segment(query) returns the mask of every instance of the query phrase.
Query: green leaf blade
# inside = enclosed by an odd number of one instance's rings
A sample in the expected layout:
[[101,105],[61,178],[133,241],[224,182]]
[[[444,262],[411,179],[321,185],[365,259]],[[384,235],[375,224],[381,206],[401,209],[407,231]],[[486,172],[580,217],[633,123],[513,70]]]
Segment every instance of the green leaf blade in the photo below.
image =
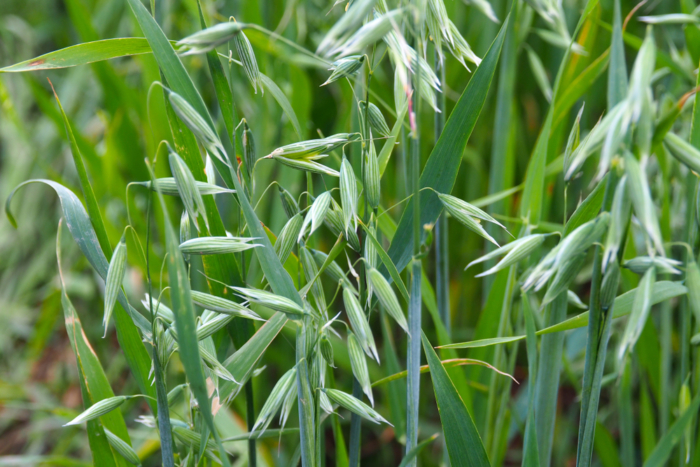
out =
[[422,341],[425,354],[429,365],[446,443],[451,463],[454,467],[490,467],[490,463],[485,449],[473,420],[432,346],[423,333]]

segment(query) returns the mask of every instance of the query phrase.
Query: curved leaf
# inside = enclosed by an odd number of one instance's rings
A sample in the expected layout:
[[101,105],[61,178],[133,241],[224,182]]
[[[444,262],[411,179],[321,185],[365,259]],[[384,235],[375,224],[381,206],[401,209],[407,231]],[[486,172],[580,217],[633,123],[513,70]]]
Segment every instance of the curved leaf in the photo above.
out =
[[[16,227],[16,221],[12,215],[10,207],[13,196],[23,186],[33,183],[43,183],[53,188],[59,197],[69,231],[83,253],[97,273],[106,280],[109,264],[100,246],[96,235],[87,213],[81,202],[74,193],[62,185],[50,180],[37,179],[24,182],[16,187],[7,198],[5,205],[5,211],[12,225]],[[151,362],[136,326],[145,334],[150,334],[150,323],[139,313],[129,305],[123,292],[119,291],[118,300],[122,307],[117,307],[114,314],[119,342],[132,372],[142,394],[154,396],[155,391],[149,380]],[[151,400],[147,399],[153,411],[157,412],[155,405]],[[128,309],[128,314],[123,311]]]
[[472,418],[455,387],[429,341],[423,332],[422,337],[424,351],[429,365],[444,434],[445,442],[452,466],[459,467],[491,466],[480,436]]
[[287,97],[272,79],[260,72],[260,78],[265,88],[267,88],[278,103],[287,117],[291,122],[300,140],[303,139],[303,133],[297,117]]
[[[61,254],[60,250],[61,224],[59,224],[56,247],[61,287],[61,299],[66,329],[77,363],[80,376],[80,384],[84,408],[88,409],[98,402],[115,397],[109,381],[83,330],[81,322],[67,294],[61,268]],[[120,411],[112,411],[96,419],[87,422],[88,438],[95,465],[116,466],[127,466],[128,464],[123,458],[114,455],[104,435],[104,430],[108,428],[120,439],[129,444],[130,440],[123,417]]]
[[[687,293],[687,288],[678,282],[666,281],[658,281],[653,286],[651,297],[651,304],[654,305],[664,301]],[[589,312],[587,311],[559,323],[536,332],[537,335],[555,333],[587,326],[589,319]],[[478,340],[469,342],[457,343],[439,347],[437,348],[450,348],[459,349],[485,347],[500,344],[518,341],[527,338],[524,335],[515,336],[492,338]],[[633,289],[621,295],[616,298],[613,307],[613,320],[631,313],[635,293],[637,289]]]

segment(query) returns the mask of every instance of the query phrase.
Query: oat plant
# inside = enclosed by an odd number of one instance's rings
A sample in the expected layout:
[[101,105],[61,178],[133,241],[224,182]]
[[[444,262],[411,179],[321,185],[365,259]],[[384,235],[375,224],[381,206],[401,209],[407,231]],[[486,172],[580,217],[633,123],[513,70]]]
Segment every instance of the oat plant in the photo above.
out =
[[[3,147],[62,154],[44,159],[34,168],[3,155],[2,190],[9,227],[0,229],[1,302],[40,310],[26,344],[10,331],[3,425],[8,447],[0,447],[0,463],[28,465],[300,465],[305,467],[379,465],[527,466],[700,466],[698,411],[700,407],[700,268],[698,264],[698,173],[700,169],[700,16],[693,0],[647,4],[615,0],[464,0],[397,0],[210,2],[68,0],[59,21],[73,24],[80,41],[0,69]],[[67,334],[68,364],[54,388],[20,368],[36,363]],[[34,185],[48,186],[58,198],[61,216],[54,216],[48,190]],[[54,330],[51,319],[63,312],[66,333]],[[1,315],[17,328],[28,318]]]

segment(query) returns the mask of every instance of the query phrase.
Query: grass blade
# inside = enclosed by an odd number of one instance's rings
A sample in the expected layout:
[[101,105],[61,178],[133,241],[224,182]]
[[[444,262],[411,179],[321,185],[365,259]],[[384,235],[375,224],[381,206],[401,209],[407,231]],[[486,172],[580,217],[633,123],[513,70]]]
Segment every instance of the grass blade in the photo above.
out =
[[220,388],[219,393],[221,401],[228,400],[235,396],[245,382],[249,379],[256,364],[260,359],[267,348],[278,334],[281,330],[287,321],[286,315],[281,312],[277,312],[241,347],[223,363],[226,368],[241,385],[235,384],[231,382],[225,382]]
[[128,56],[151,53],[151,48],[146,38],[116,38],[83,43],[55,51],[0,69],[0,73],[24,72],[31,71],[56,69],[76,66]]
[[643,465],[645,467],[660,467],[666,464],[671,455],[672,451],[675,446],[683,437],[685,429],[693,419],[700,406],[700,393],[693,398],[690,405],[662,437],[654,450],[647,459]]
[[302,140],[304,135],[297,117],[289,101],[286,96],[273,80],[261,72],[259,78],[264,87],[269,91],[278,103],[291,123],[300,140]]
[[[535,398],[538,372],[537,346],[536,330],[534,320],[533,313],[529,299],[526,293],[521,294],[522,305],[525,321],[527,345],[528,369],[528,393],[529,397],[528,404],[528,415],[526,425],[524,441],[523,467],[539,467],[540,463],[540,455],[538,451],[538,435],[537,431],[538,425],[535,417],[536,411]],[[542,355],[548,355],[543,350]]]
[[612,40],[610,48],[611,53],[610,62],[610,69],[608,75],[608,108],[612,109],[615,105],[625,99],[627,95],[627,73],[622,33],[622,29],[620,0],[614,0],[613,28],[612,35]]
[[[80,375],[80,383],[83,400],[83,404],[86,409],[104,400],[113,399],[114,395],[106,375],[83,330],[81,322],[66,292],[65,283],[61,267],[60,241],[61,237],[61,225],[59,224],[56,249],[61,287],[61,300],[64,312],[66,330],[74,353],[76,358]],[[126,443],[131,443],[121,411],[112,411],[105,414],[98,420],[88,420],[88,438],[93,456],[93,460],[96,465],[117,466],[126,466],[129,464],[122,458],[114,455],[104,435],[104,429],[108,428]]]
[[[664,281],[654,283],[651,294],[651,300],[652,306],[674,297],[684,295],[688,292],[687,288],[678,282]],[[589,323],[589,312],[587,311],[559,323],[555,324],[536,332],[537,335],[541,335],[561,332],[587,326]],[[448,349],[456,349],[477,348],[506,343],[514,342],[525,339],[525,335],[501,337],[477,340],[469,342],[451,344],[438,347]],[[632,311],[634,299],[637,289],[633,289],[621,295],[616,298],[612,307],[613,313],[613,319],[628,315]]]
[[80,184],[86,203],[88,214],[100,245],[107,258],[110,259],[112,255],[112,251],[102,217],[91,185],[75,138],[72,131],[68,118],[64,111],[58,96],[54,89],[54,95],[58,104],[63,120],[70,145],[73,158],[79,178]]
[[574,79],[567,85],[566,89],[562,89],[556,99],[554,111],[554,121],[555,127],[565,120],[569,110],[576,104],[596,82],[609,65],[610,55],[608,50],[606,50]]
[[452,466],[460,467],[491,466],[487,454],[473,420],[456,390],[445,369],[424,333],[422,337],[423,348],[429,365],[447,448]]
[[[17,225],[10,209],[11,202],[14,195],[19,189],[28,184],[35,183],[43,183],[53,188],[60,200],[67,226],[73,238],[84,255],[100,277],[106,280],[109,264],[100,246],[96,235],[87,213],[81,202],[74,193],[62,185],[53,181],[36,179],[27,181],[17,186],[9,195],[5,204],[5,211],[11,223]],[[127,303],[124,293],[119,291],[118,300],[122,307],[116,307],[115,318],[118,338],[130,368],[135,378],[141,393],[152,397],[156,394],[148,376],[150,369],[150,359],[137,328],[143,333],[150,334],[150,323]],[[153,412],[157,414],[157,407],[148,399]],[[128,314],[123,310],[129,310]]]
[[188,101],[207,122],[213,131],[214,126],[208,111],[198,91],[194,86],[177,54],[158,24],[145,7],[139,0],[127,0],[132,11],[138,23],[150,44],[153,54],[171,89]]
[[[540,352],[540,359],[537,371],[535,390],[535,406],[536,432],[539,454],[539,466],[548,467],[551,463],[551,456],[554,436],[559,382],[564,340],[565,335],[561,332],[542,336]],[[566,291],[559,294],[551,304],[545,309],[545,323],[549,326],[557,325],[566,318],[568,301]]]
[[414,460],[415,460],[420,453],[440,435],[437,433],[422,441],[412,448],[404,457],[398,467],[406,467]]

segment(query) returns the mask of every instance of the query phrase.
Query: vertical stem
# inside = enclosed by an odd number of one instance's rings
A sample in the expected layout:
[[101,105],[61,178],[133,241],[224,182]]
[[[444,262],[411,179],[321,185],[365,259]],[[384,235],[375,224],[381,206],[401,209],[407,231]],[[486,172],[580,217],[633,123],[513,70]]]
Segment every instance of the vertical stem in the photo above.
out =
[[[350,438],[348,447],[349,453],[349,467],[359,467],[360,455],[361,419],[359,415],[352,413],[351,418]],[[369,104],[369,89],[372,75],[370,64],[368,64],[368,73],[365,88],[365,112],[364,119],[365,125],[360,130],[363,140],[362,145],[361,156],[362,164],[364,161],[364,153],[366,144],[366,140],[369,136],[369,118],[368,114]],[[366,266],[364,262],[360,262],[360,277],[359,288],[361,302],[366,308],[367,298],[367,289],[365,284],[366,272]],[[355,398],[362,400],[363,396],[362,388],[358,380],[353,377],[353,389],[352,393]],[[358,233],[361,247],[363,247],[366,239],[363,228]],[[366,222],[368,217],[367,201],[365,197],[363,216],[363,221]],[[358,114],[357,122],[361,121]],[[366,186],[364,179],[363,180],[363,186]],[[364,177],[364,169],[362,172],[362,177]]]
[[[517,22],[517,8],[510,9],[516,13],[509,23],[503,47],[499,69],[497,96],[491,155],[490,160],[488,194],[494,194],[507,188],[512,184],[513,174],[513,155],[510,149],[510,140],[513,100],[515,86],[517,55],[518,48],[516,42],[515,26]],[[505,201],[498,201],[491,204],[487,209],[490,214],[507,214]],[[495,276],[490,275],[483,278],[483,297],[487,297]],[[493,236],[501,233],[488,222],[485,227],[488,233]],[[487,252],[492,251],[495,247],[489,242],[485,242]],[[493,266],[496,262],[492,260],[484,264],[485,270]]]
[[[307,191],[310,196],[313,196],[313,182],[312,175],[310,172],[306,172]],[[311,203],[309,196],[308,198],[307,196],[307,201],[310,206]]]
[[631,359],[627,359],[624,367],[619,370],[622,374],[618,395],[620,435],[620,456],[621,464],[625,467],[635,466],[634,428],[633,424],[631,374]]
[[[588,467],[591,462],[595,425],[600,394],[600,384],[612,319],[612,308],[605,310],[601,309],[599,297],[602,278],[601,266],[602,262],[601,247],[596,245],[594,251],[594,259],[589,306],[590,311],[582,390],[581,414],[578,433],[577,466]],[[609,211],[615,189],[619,178],[613,169],[607,179],[603,203],[601,211]],[[621,252],[625,249],[620,247]]]
[[[351,421],[349,447],[348,445],[349,457],[349,467],[358,467],[360,464],[360,453],[361,417],[355,414],[352,414]],[[357,399],[361,400],[363,396],[362,388],[357,379],[353,377],[353,388],[352,395]]]
[[403,124],[400,131],[400,143],[397,148],[399,160],[399,164],[401,169],[401,175],[403,183],[402,185],[403,189],[400,193],[394,195],[400,199],[406,199],[409,195],[409,185],[408,166],[406,146],[407,144],[406,131]]
[[309,383],[309,367],[307,358],[306,335],[309,324],[307,320],[303,320],[301,324],[297,324],[296,341],[297,381],[298,401],[300,436],[302,467],[315,467],[314,429],[313,406],[309,405],[313,403],[314,398]]
[[[689,383],[692,391],[698,392],[698,367],[700,352],[695,348],[690,348],[688,344],[691,331],[691,315],[687,296],[682,300],[682,324],[681,328],[682,356],[682,369],[681,378],[684,379],[688,373],[690,377]],[[687,214],[686,228],[684,234],[684,239],[693,249],[697,240],[698,227],[695,219],[698,184],[697,178],[693,173],[688,173],[686,187],[689,192],[687,196]],[[689,142],[696,148],[700,148],[700,96],[696,93],[694,97],[692,120]],[[697,418],[696,416],[691,423],[691,437],[697,440],[700,436]],[[691,462],[696,463],[696,445],[691,442],[690,451]],[[696,251],[684,252],[686,261],[689,261],[688,255],[694,256]],[[681,439],[680,450],[681,454],[685,449],[685,442]],[[686,8],[690,6],[690,2],[684,2],[682,6]],[[695,332],[698,331],[699,322],[695,321]],[[700,85],[700,74],[695,85]]]
[[[451,321],[449,297],[449,271],[448,224],[446,216],[444,212],[438,219],[435,226],[435,232],[436,246],[435,251],[436,257],[435,261],[436,273],[436,291],[438,311],[448,336],[451,336]],[[439,94],[437,104],[440,111],[435,113],[434,122],[435,144],[440,139],[444,127],[446,107],[445,96],[444,92]],[[434,51],[434,69],[440,80],[440,85],[443,90],[446,81],[445,64],[441,60],[441,50],[436,47]],[[451,464],[445,443],[443,438],[443,461],[447,467]]]
[[[436,249],[436,289],[438,310],[443,323],[449,336],[451,332],[451,323],[449,297],[449,272],[448,227],[447,219],[444,213],[439,218],[435,227]],[[435,141],[437,142],[441,135],[444,127],[445,117],[445,93],[440,93],[438,97],[438,107],[440,111],[435,113],[435,119],[434,123],[435,131]],[[444,64],[440,60],[440,51],[436,49],[434,53],[434,68],[440,79],[441,88],[445,87],[445,69]]]
[[[537,372],[535,390],[535,413],[538,448],[541,467],[549,467],[551,463],[551,457],[556,418],[558,390],[560,378],[564,339],[564,333],[553,333],[541,337],[540,356]],[[551,303],[545,308],[545,326],[551,326],[559,323],[565,319],[568,307],[567,292],[563,292]]]
[[153,298],[152,283],[150,271],[149,250],[150,241],[151,209],[152,196],[149,192],[147,214],[146,262],[146,268],[148,285],[150,318],[152,326],[151,331],[154,338],[154,344],[152,348],[152,355],[154,367],[154,376],[156,388],[157,410],[157,415],[161,446],[162,464],[165,467],[174,467],[173,444],[169,413],[169,409],[167,401],[167,391],[164,379],[164,372],[161,367],[158,355],[158,344],[155,329],[156,322],[153,307]]
[[[420,97],[420,66],[415,62],[414,67],[415,72],[411,107],[408,111],[414,114],[409,117],[414,124],[411,132],[410,177],[411,191],[413,195],[412,205],[413,211],[413,258],[411,268],[411,278],[408,323],[409,327],[407,361],[407,429],[406,452],[410,451],[417,443],[419,410],[421,343],[421,286],[422,264],[419,258],[421,239],[419,179],[420,169],[420,139],[419,135]],[[420,37],[414,37],[414,44],[418,57],[422,57],[422,42]],[[415,33],[419,33],[419,19],[416,13],[414,20]],[[417,460],[413,459],[408,466],[415,466]]]
[[[688,300],[688,296],[684,294],[681,298],[679,310],[680,314],[679,318],[680,322],[680,383],[682,384],[690,373],[690,346],[689,344],[691,336],[691,312]],[[696,194],[698,186],[697,177],[690,171],[686,177],[686,195],[687,217],[682,240],[692,247],[695,242],[697,231],[697,227],[694,217],[696,205]],[[681,438],[679,445],[679,458],[678,463],[680,467],[686,465],[685,458],[685,439]],[[693,252],[684,248],[682,255],[683,264],[687,264],[693,257]],[[695,427],[695,422],[690,425]],[[692,379],[690,382],[692,389]]]
[[[672,353],[671,343],[672,325],[672,317],[671,302],[665,301],[660,304],[659,316],[660,320],[659,338],[660,342],[660,359],[659,370],[660,374],[659,383],[659,390],[660,396],[658,411],[659,409],[659,436],[663,436],[669,430],[669,417],[671,410],[671,375]],[[664,278],[662,274],[662,279],[669,279],[668,275]]]
[[[251,432],[255,422],[254,397],[254,393],[252,383],[252,378],[245,385],[246,407],[246,419],[248,432]],[[257,458],[256,445],[255,437],[251,437],[248,441],[248,465],[251,467],[255,467]]]
[[[498,395],[501,394],[501,385],[502,379],[497,378],[497,373],[492,373],[489,387],[486,417],[486,438],[485,447],[491,459],[495,459],[497,454],[499,434],[495,431],[494,427],[497,423],[496,419],[497,415]],[[501,337],[506,335],[508,325],[511,313],[512,301],[512,296],[516,281],[516,266],[510,266],[499,320],[497,336]],[[506,356],[504,346],[496,346],[494,352],[494,366],[500,368],[504,366]]]
[[[240,348],[255,332],[254,327],[250,320],[237,318],[231,324],[228,330],[233,344]],[[246,423],[249,433],[255,423],[254,392],[252,379],[246,382],[244,387],[246,406]],[[248,441],[248,453],[249,467],[256,467],[257,462],[256,441],[252,436]],[[240,257],[242,279],[244,287],[247,287],[247,279],[246,256],[245,252],[241,252]],[[236,161],[236,130],[232,128],[231,140],[233,155],[232,160]],[[241,225],[243,217],[242,208],[239,203],[237,234],[241,236]],[[253,188],[251,179],[251,186],[248,194],[252,200]],[[237,177],[236,171],[232,168],[231,173],[232,177]],[[229,83],[232,93],[233,91],[232,82]],[[235,109],[231,108],[232,111],[235,119]]]
[[[320,392],[313,387],[314,416],[314,425],[315,431],[314,435],[315,439],[315,465],[318,467],[322,467],[322,448],[323,444],[322,435],[323,431],[321,427],[321,421]],[[316,366],[316,361],[311,364]],[[315,359],[319,358],[317,355]]]

